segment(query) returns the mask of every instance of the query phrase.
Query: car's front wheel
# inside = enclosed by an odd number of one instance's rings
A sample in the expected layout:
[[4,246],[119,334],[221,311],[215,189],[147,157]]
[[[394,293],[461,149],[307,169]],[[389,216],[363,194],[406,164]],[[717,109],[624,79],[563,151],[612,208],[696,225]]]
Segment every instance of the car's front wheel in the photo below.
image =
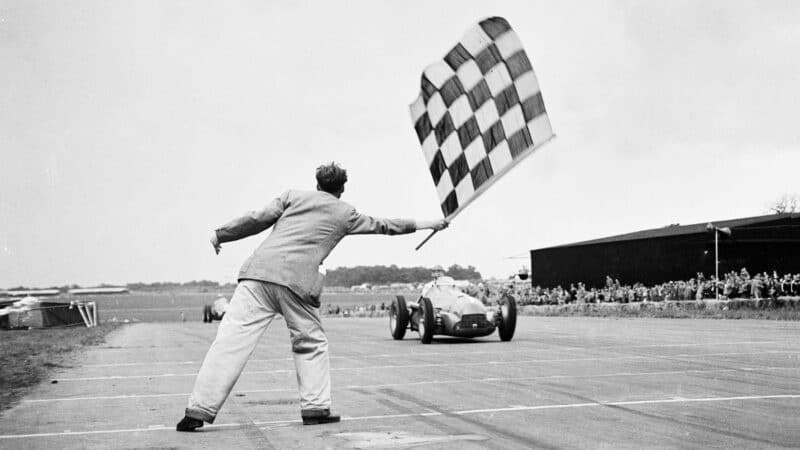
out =
[[398,295],[395,300],[390,306],[389,316],[390,332],[394,340],[401,340],[405,335],[409,320],[409,316],[407,307],[404,296]]
[[510,341],[513,337],[516,327],[517,311],[515,299],[511,295],[506,295],[501,299],[499,312],[500,316],[500,321],[498,329],[498,333],[501,341]]
[[421,315],[419,321],[418,330],[421,343],[426,344],[431,344],[434,332],[435,323],[434,310],[430,299],[422,297],[419,302]]

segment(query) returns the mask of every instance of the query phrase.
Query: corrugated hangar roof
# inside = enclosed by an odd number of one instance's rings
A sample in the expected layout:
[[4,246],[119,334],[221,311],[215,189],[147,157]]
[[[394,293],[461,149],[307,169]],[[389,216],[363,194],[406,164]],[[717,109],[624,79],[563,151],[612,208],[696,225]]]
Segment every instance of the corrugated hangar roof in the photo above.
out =
[[719,221],[713,221],[687,225],[674,224],[659,228],[645,230],[624,234],[591,240],[543,248],[537,250],[597,244],[664,237],[702,233],[706,232],[708,223],[710,223],[719,228],[733,228],[750,226],[774,221],[784,219],[800,219],[800,213],[783,213]]

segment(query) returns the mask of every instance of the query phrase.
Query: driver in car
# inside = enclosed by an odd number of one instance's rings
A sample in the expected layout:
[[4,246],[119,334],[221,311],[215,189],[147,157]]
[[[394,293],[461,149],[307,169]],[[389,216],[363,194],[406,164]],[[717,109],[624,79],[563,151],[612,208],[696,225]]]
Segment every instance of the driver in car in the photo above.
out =
[[430,292],[437,290],[442,290],[446,289],[449,290],[456,289],[456,285],[455,281],[452,277],[446,276],[446,273],[442,266],[436,265],[432,270],[432,276],[433,280],[425,284],[422,291],[422,297],[430,297]]

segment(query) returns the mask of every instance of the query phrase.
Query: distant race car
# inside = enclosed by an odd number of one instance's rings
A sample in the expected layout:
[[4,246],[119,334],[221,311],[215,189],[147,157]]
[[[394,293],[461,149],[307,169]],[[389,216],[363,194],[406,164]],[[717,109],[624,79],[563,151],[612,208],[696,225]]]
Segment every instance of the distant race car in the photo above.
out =
[[389,316],[391,336],[396,340],[403,339],[407,330],[418,331],[421,343],[426,344],[431,343],[434,335],[444,335],[458,337],[472,338],[490,335],[497,327],[500,341],[510,341],[515,333],[517,311],[515,299],[507,294],[502,297],[496,306],[490,307],[484,305],[481,301],[464,293],[454,286],[442,283],[437,280],[427,286],[416,302],[408,302],[399,294],[390,306]]
[[229,303],[229,300],[222,296],[219,296],[215,301],[213,305],[205,305],[203,311],[203,323],[211,323],[215,320],[220,321],[224,316]]

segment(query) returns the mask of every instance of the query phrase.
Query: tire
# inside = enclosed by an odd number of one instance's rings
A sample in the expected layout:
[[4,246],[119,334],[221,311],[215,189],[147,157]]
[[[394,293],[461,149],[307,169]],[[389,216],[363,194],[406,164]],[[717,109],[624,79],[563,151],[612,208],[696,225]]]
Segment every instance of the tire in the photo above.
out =
[[501,299],[500,306],[500,312],[501,318],[498,329],[498,333],[501,341],[510,341],[513,337],[516,328],[517,310],[515,299],[511,295],[506,295]]
[[409,315],[404,296],[398,295],[395,300],[390,306],[389,316],[390,328],[390,332],[394,340],[400,340],[404,338],[409,322]]
[[418,327],[420,340],[422,344],[430,344],[433,338],[435,323],[434,310],[430,299],[422,297],[419,302],[421,315]]

